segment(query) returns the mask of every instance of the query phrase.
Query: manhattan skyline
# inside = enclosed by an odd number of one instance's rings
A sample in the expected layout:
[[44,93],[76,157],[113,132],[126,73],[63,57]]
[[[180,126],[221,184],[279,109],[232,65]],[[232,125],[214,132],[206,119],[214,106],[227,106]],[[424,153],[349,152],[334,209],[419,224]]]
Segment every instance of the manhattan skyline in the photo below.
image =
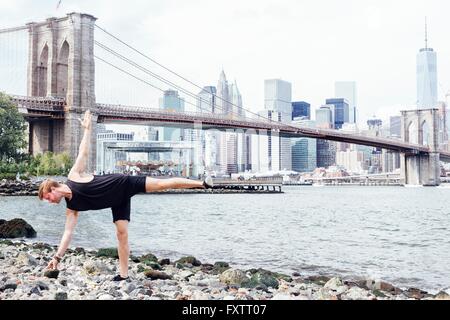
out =
[[[336,81],[355,81],[358,89],[358,124],[363,125],[373,114],[387,122],[389,116],[396,115],[400,109],[412,109],[416,102],[416,54],[424,44],[424,17],[428,16],[428,43],[438,54],[438,100],[443,100],[450,89],[450,76],[446,70],[450,70],[450,45],[446,43],[446,13],[450,7],[445,1],[412,2],[363,1],[321,1],[312,3],[304,1],[247,1],[239,5],[236,1],[215,1],[214,4],[204,1],[187,4],[179,1],[136,1],[126,6],[120,1],[63,1],[56,11],[57,1],[47,0],[37,3],[25,0],[13,2],[0,1],[0,8],[3,12],[2,25],[6,27],[22,25],[30,21],[38,21],[51,16],[65,16],[67,12],[78,11],[92,14],[98,18],[97,23],[171,69],[202,86],[214,85],[218,74],[222,68],[237,80],[244,100],[244,108],[256,112],[264,109],[264,80],[278,78],[292,83],[292,101],[308,101],[313,111],[325,103],[325,99],[334,98],[334,85]],[[149,93],[155,106],[161,93],[155,91]]]

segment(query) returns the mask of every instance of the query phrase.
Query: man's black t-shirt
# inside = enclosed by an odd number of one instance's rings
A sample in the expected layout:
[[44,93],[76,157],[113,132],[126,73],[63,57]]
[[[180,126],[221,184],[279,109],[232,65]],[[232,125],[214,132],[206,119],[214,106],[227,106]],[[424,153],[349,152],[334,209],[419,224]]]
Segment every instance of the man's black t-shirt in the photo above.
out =
[[67,208],[72,210],[79,211],[95,210],[109,208],[113,208],[114,221],[118,220],[118,215],[124,216],[126,220],[129,220],[130,202],[130,198],[136,194],[145,192],[145,176],[130,176],[122,174],[110,174],[106,175],[94,175],[94,179],[89,182],[83,183],[67,180],[66,184],[72,190],[72,197],[69,201],[66,197]]

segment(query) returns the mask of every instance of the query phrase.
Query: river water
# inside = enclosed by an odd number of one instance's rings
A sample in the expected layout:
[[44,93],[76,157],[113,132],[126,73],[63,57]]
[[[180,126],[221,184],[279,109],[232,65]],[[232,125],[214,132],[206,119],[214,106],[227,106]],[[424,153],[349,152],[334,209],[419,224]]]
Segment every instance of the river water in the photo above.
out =
[[[450,288],[450,188],[358,187],[318,187],[304,186],[300,187],[283,187],[284,194],[186,194],[138,195],[133,197],[129,239],[132,253],[137,254],[151,252],[160,257],[175,259],[185,255],[193,255],[203,262],[227,261],[234,267],[245,268],[261,268],[288,273],[297,272],[304,275],[335,275],[355,279],[368,277],[387,281],[402,288],[416,287],[433,292]],[[65,216],[65,201],[56,206],[41,202],[35,197],[0,197],[0,218],[7,220],[18,217],[25,219],[37,230],[38,238],[33,240],[58,244],[64,228]],[[116,246],[115,230],[109,210],[80,212],[79,222],[71,246],[91,248]]]

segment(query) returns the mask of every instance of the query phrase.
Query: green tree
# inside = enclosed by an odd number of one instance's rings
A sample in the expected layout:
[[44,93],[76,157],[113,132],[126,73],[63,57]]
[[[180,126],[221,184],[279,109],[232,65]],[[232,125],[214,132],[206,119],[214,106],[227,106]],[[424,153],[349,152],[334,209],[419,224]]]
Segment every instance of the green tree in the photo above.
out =
[[9,163],[11,162],[23,160],[23,151],[26,146],[26,138],[25,132],[26,128],[26,124],[24,119],[15,106],[11,102],[8,96],[0,92],[0,161]]
[[55,155],[55,161],[56,165],[60,170],[60,174],[63,175],[67,175],[69,171],[73,165],[73,162],[70,157],[68,153],[69,152],[65,152]]

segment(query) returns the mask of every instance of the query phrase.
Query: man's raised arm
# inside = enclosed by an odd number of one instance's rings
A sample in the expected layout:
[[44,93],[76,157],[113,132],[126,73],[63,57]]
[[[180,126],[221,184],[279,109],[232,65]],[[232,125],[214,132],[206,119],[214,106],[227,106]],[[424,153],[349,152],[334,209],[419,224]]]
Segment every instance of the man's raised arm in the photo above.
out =
[[76,160],[69,174],[74,173],[82,174],[86,171],[88,159],[90,143],[91,133],[91,114],[88,109],[85,113],[83,120],[79,119],[81,125],[84,129],[84,133],[79,148],[79,152]]

